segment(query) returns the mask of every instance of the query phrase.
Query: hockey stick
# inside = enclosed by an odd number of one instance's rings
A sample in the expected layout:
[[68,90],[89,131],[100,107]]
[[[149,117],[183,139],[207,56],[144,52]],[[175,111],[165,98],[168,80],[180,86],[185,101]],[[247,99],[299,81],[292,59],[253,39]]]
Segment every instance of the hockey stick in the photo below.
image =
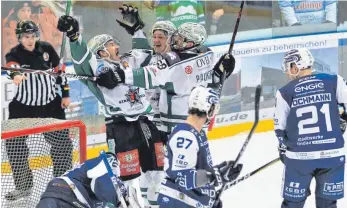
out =
[[72,78],[82,80],[89,80],[96,81],[98,77],[84,76],[73,74],[61,73],[57,73],[49,71],[36,70],[23,68],[13,68],[9,67],[1,66],[1,70],[13,71],[15,72],[28,73],[39,74],[48,75],[56,77],[61,77]]
[[[66,34],[64,31],[63,35],[61,48],[60,55],[60,66],[64,63],[64,59],[63,55],[64,56],[66,41]],[[70,14],[71,6],[71,0],[68,0],[67,2],[65,14],[68,15]]]
[[244,143],[238,155],[235,160],[233,168],[234,167],[235,169],[237,165],[247,146],[254,132],[256,127],[257,127],[259,120],[259,114],[260,98],[262,89],[261,85],[259,85],[256,87],[255,96],[255,118],[254,123],[251,129],[251,130],[248,135],[247,138]]
[[119,187],[116,176],[115,177],[114,173],[113,173],[109,163],[108,162],[106,152],[102,150],[100,153],[100,155],[102,158],[107,170],[108,174],[110,177],[113,185],[116,191],[118,199],[119,199],[123,208],[126,208],[127,206],[127,205]]
[[[235,42],[235,40],[238,30],[239,25],[241,18],[242,13],[245,1],[243,0],[241,3],[240,7],[240,11],[239,11],[237,19],[235,25],[231,41],[229,47],[228,54],[231,54],[232,52],[233,47]],[[223,87],[224,86],[224,82],[226,78],[226,74],[225,70],[224,70],[218,86],[219,96],[221,96]],[[211,120],[209,125],[208,127],[208,131],[211,131],[215,122],[215,115]]]
[[238,179],[228,183],[225,186],[224,191],[241,182],[242,181],[243,181],[256,174],[268,167],[278,162],[279,160],[280,162],[280,158],[277,158],[273,160],[260,167],[253,171],[249,173]]
[[[255,118],[254,123],[239,153],[237,157],[234,162],[233,168],[237,168],[236,167],[248,144],[254,132],[254,131],[258,124],[259,120],[259,108],[261,92],[261,85],[259,85],[256,87],[255,96]],[[222,194],[226,189],[227,184],[223,184],[221,190],[217,196],[216,201],[220,200],[220,198]]]

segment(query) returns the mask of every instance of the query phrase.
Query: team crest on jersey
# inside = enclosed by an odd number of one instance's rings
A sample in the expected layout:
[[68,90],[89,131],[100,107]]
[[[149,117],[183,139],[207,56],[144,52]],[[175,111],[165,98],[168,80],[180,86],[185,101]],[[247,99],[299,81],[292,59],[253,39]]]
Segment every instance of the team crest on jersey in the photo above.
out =
[[136,87],[129,87],[129,88],[128,92],[125,95],[127,99],[125,100],[130,103],[131,107],[132,106],[139,103],[140,104],[142,104],[141,99],[141,98],[145,96],[146,95],[140,95],[140,88]]
[[46,51],[45,53],[44,51],[43,56],[44,61],[48,61],[49,59],[49,55]]

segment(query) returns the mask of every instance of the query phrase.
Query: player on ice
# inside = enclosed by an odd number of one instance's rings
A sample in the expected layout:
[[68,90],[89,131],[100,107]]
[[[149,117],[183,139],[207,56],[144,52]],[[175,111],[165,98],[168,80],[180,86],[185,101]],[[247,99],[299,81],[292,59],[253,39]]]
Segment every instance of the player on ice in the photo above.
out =
[[276,103],[274,120],[275,124],[275,132],[279,142],[279,148],[281,159],[285,166],[282,191],[283,199],[282,208],[300,208],[304,207],[305,201],[310,194],[310,184],[313,177],[316,179],[316,187],[315,194],[317,207],[332,208],[336,208],[337,204],[337,200],[343,198],[344,192],[344,175],[345,157],[344,140],[340,126],[340,117],[337,103],[342,103],[346,108],[347,102],[347,87],[342,78],[337,75],[330,75],[322,73],[312,74],[312,68],[314,59],[311,53],[306,48],[291,50],[285,54],[283,62],[283,70],[292,81],[277,91],[276,97]]
[[[36,208],[69,208],[73,207],[88,208],[113,208],[118,207],[126,208],[121,206],[120,198],[117,197],[116,188],[120,192],[127,205],[128,208],[134,208],[138,202],[135,193],[130,186],[128,191],[119,177],[120,171],[118,158],[112,153],[102,153],[99,157],[88,160],[79,166],[73,169],[68,171],[60,177],[57,177],[51,180],[47,186],[45,191],[41,196],[40,201]],[[114,185],[107,168],[105,161],[116,178],[116,184]],[[126,193],[130,191],[130,195]]]
[[199,86],[192,90],[189,100],[188,116],[185,122],[176,126],[170,136],[167,145],[167,150],[164,168],[166,174],[166,178],[162,183],[158,199],[160,207],[174,208],[175,207],[185,208],[192,207],[222,207],[222,201],[215,201],[217,193],[221,190],[222,184],[235,180],[241,172],[242,166],[240,163],[233,169],[233,161],[225,162],[215,166],[213,164],[208,142],[205,132],[202,129],[206,122],[217,114],[219,109],[219,98],[216,92],[212,89]]
[[[145,97],[145,92],[143,88],[136,87],[125,85],[120,85],[116,87],[110,86],[114,78],[112,71],[116,69],[126,70],[129,67],[140,67],[144,64],[150,64],[152,59],[157,61],[158,56],[149,50],[133,50],[128,54],[121,57],[118,53],[119,49],[118,43],[112,36],[105,34],[96,36],[86,44],[79,33],[77,20],[69,16],[62,16],[59,21],[58,27],[61,31],[66,32],[70,40],[71,51],[75,70],[78,75],[98,76],[97,82],[89,81],[83,81],[97,98],[105,107],[106,132],[109,151],[117,153],[121,161],[121,176],[123,180],[128,181],[137,177],[144,172],[140,178],[140,182],[141,190],[148,190],[148,198],[152,198],[156,202],[156,197],[160,183],[161,174],[163,166],[163,160],[164,156],[160,133],[152,122],[147,119],[148,114],[152,109],[150,104]],[[135,9],[131,12],[123,10],[124,19],[131,19],[134,23],[133,27],[127,27],[124,22],[121,24],[129,33],[133,34],[134,39],[142,46],[141,37],[143,24]],[[161,30],[168,35],[175,31],[174,27],[166,22],[161,22],[154,25],[153,32],[160,33],[156,30]],[[133,160],[124,164],[122,158],[133,158]],[[156,46],[161,47],[160,43],[155,43]]]
[[208,51],[202,45],[207,37],[205,28],[200,24],[188,22],[181,25],[174,34],[170,37],[170,46],[172,51],[161,55],[165,58],[156,66],[149,66],[126,70],[117,69],[114,73],[112,81],[112,85],[115,87],[123,83],[148,89],[160,88],[159,108],[160,112],[160,119],[163,124],[161,130],[169,134],[176,125],[184,122],[187,117],[187,108],[189,96],[192,88],[199,85],[207,86],[212,83],[212,79],[216,84],[225,69],[227,78],[230,76],[235,66],[235,60],[232,54],[224,54],[214,65],[214,55],[212,51]]

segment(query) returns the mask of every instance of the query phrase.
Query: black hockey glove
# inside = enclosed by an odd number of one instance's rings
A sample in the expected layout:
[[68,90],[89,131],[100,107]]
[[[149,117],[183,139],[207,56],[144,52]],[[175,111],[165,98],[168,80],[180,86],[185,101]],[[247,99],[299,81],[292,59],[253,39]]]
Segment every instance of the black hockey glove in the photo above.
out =
[[118,9],[121,11],[123,18],[121,19],[116,19],[116,20],[120,25],[121,27],[125,28],[125,29],[130,35],[134,35],[135,32],[143,28],[145,25],[143,21],[141,19],[138,12],[138,8],[136,7],[134,8],[130,5],[128,5],[124,4],[123,6]]
[[218,191],[222,188],[223,184],[230,182],[236,179],[239,175],[241,171],[243,166],[242,164],[238,164],[235,169],[234,167],[233,169],[234,161],[225,162],[227,161],[225,161],[221,163],[215,166],[214,166],[212,171],[208,173],[210,180],[210,185],[215,186],[215,190]]
[[62,32],[66,32],[71,42],[73,42],[77,40],[79,36],[79,25],[78,21],[74,18],[70,16],[66,15],[64,15],[60,17],[58,21],[57,29]]
[[224,71],[226,72],[226,79],[231,75],[234,70],[235,66],[235,59],[232,54],[224,54],[218,61],[215,65],[213,69],[214,73],[213,74],[213,81],[214,83],[218,83],[222,80],[220,80]]
[[124,83],[125,81],[125,75],[123,70],[119,68],[115,69],[112,69],[108,70],[101,74],[99,76],[96,82],[97,82],[98,85],[105,87],[108,89],[112,89],[119,85],[120,83]]

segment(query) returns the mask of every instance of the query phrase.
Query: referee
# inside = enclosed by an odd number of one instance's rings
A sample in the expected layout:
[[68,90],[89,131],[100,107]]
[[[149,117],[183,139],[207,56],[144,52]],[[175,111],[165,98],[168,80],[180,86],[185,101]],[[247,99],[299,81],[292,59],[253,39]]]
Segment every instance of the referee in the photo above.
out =
[[[69,91],[68,83],[66,78],[59,77],[57,78],[47,75],[28,73],[22,74],[18,72],[10,72],[9,76],[17,86],[17,92],[9,105],[9,119],[22,118],[48,118],[65,119],[65,113],[64,108],[70,104]],[[8,67],[19,67],[40,70],[58,70],[59,60],[59,56],[53,48],[51,44],[39,40],[39,30],[33,21],[22,21],[17,24],[16,33],[19,43],[6,54],[6,62]],[[15,189],[4,196],[8,200],[16,200],[22,197],[31,195],[33,184],[33,174],[30,169],[28,160],[29,154],[29,150],[26,144],[27,136],[14,139],[6,140],[6,150],[12,170],[15,187]],[[69,137],[69,133],[66,128],[65,130],[52,132],[43,134],[45,139],[51,146],[51,155],[53,163],[53,173],[54,177],[58,177],[68,170],[72,168],[72,143]],[[58,93],[58,85],[60,85],[62,90],[62,98]]]

